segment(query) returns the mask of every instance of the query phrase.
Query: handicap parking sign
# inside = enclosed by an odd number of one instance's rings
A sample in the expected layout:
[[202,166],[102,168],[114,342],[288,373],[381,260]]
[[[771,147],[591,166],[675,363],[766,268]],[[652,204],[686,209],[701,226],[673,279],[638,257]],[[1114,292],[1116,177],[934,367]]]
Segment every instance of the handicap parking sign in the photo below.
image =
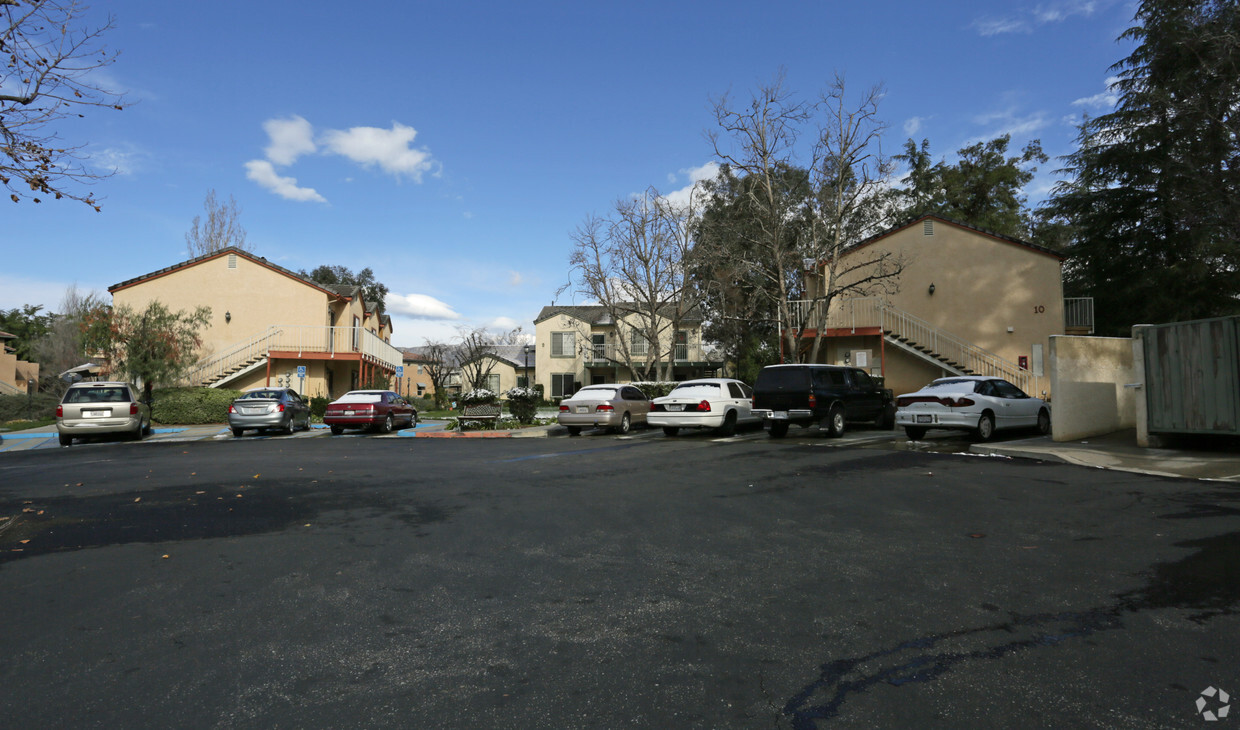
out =
[[305,365],[297,366],[297,377],[302,378],[306,377],[307,370]]
[[403,366],[397,366],[395,370],[395,376],[398,378],[403,378],[404,370]]

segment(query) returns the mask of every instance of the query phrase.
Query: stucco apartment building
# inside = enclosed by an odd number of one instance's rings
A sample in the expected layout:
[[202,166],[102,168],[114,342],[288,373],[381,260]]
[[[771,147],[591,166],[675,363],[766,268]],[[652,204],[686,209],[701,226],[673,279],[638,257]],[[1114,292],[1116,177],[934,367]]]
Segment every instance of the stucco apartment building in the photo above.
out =
[[[584,385],[631,382],[631,371],[624,365],[626,352],[635,361],[641,361],[654,350],[641,334],[634,316],[617,324],[604,306],[551,305],[542,309],[535,321],[535,381],[542,385],[545,398],[556,399],[568,396]],[[702,316],[696,310],[681,319],[679,328],[673,333],[670,326],[659,328],[666,332],[658,349],[663,353],[671,353],[674,361],[671,380],[683,380],[715,374],[723,365],[715,351],[702,343]]]
[[[15,353],[15,349],[8,344],[16,339],[16,335],[0,331],[0,395],[27,394],[28,389],[37,389],[40,368],[38,364],[18,359]],[[32,380],[35,385],[30,385]]]
[[[970,373],[1003,377],[1035,396],[1049,389],[1046,358],[1051,336],[1092,332],[1092,300],[1065,300],[1062,285],[1062,255],[1050,249],[936,216],[924,216],[879,234],[851,248],[845,257],[868,256],[885,251],[905,263],[892,291],[882,296],[844,299],[834,302],[828,318],[816,311],[800,341],[807,344],[821,328],[825,339],[818,358],[821,362],[856,365],[885,378],[887,386],[899,393],[916,390],[934,378]],[[821,291],[827,262],[818,262],[809,284],[811,295]],[[800,305],[814,307],[810,299]]]
[[363,299],[358,287],[321,285],[249,252],[230,247],[110,286],[114,306],[126,305],[138,311],[157,300],[173,311],[206,306],[212,310],[209,323],[201,332],[201,363],[189,373],[187,384],[242,389],[286,383],[308,397],[335,397],[365,384],[384,379],[390,384],[397,367],[403,364],[402,353],[390,344],[392,320]]

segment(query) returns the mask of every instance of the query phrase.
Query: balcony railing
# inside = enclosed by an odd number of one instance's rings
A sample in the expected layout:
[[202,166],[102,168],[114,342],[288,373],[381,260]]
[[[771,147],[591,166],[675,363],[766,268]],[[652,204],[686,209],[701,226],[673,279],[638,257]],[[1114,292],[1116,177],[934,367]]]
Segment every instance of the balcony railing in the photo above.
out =
[[[595,344],[586,346],[583,353],[585,364],[589,366],[616,364],[625,364],[625,355],[622,348],[614,344]],[[696,344],[682,344],[673,346],[673,357],[675,363],[702,362],[715,362],[719,359],[715,351]],[[635,362],[646,362],[646,358],[655,356],[652,348],[645,343],[629,347],[628,355]],[[667,351],[660,352],[660,358],[666,362]]]
[[187,373],[185,380],[194,385],[214,382],[223,376],[237,371],[268,356],[271,351],[338,355],[358,356],[367,361],[379,364],[392,370],[403,364],[403,353],[368,330],[351,327],[284,325],[274,325],[243,342],[209,358]]
[[1094,299],[1090,297],[1083,297],[1079,298],[1064,298],[1064,308],[1065,330],[1086,330],[1088,334],[1094,333]]

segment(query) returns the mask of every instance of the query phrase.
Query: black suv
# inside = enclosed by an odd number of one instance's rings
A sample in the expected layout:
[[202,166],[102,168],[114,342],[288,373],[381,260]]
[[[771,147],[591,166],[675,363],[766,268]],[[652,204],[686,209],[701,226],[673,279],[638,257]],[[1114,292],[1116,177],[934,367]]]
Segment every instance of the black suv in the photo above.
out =
[[785,437],[791,424],[807,427],[818,424],[832,436],[837,437],[843,434],[846,422],[867,422],[888,430],[895,427],[895,407],[893,394],[862,369],[827,365],[799,364],[766,366],[759,374],[754,388],[753,413],[762,417],[772,439]]

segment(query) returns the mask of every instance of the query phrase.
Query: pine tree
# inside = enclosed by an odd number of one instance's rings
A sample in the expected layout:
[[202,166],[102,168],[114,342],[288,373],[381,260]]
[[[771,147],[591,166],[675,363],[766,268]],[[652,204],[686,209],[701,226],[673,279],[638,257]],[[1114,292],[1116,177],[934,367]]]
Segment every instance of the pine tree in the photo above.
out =
[[1134,52],[1111,68],[1117,75],[1118,106],[1110,113],[1081,123],[1077,151],[1065,158],[1072,180],[1059,184],[1043,218],[1067,234],[1069,259],[1065,284],[1069,294],[1094,297],[1098,332],[1124,335],[1132,324],[1169,322],[1240,312],[1240,94],[1240,10],[1234,0],[1144,0],[1136,15],[1137,24],[1120,37],[1137,43]]

